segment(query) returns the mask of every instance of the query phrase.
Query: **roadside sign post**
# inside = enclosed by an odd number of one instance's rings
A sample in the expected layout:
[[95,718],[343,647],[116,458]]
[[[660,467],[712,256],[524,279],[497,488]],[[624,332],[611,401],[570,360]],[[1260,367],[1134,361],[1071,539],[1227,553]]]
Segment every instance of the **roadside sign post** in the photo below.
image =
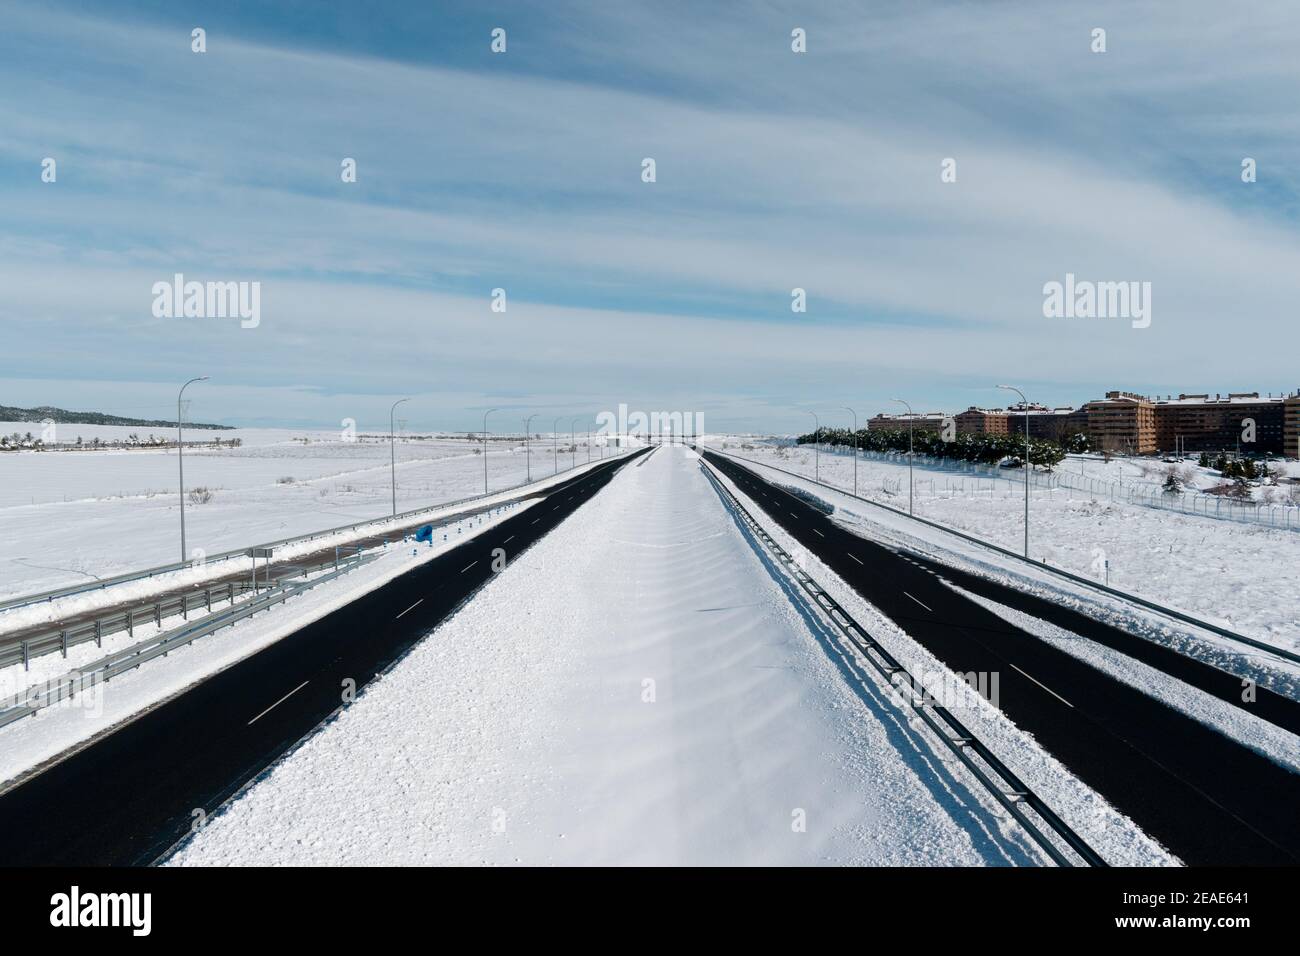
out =
[[[264,559],[268,565],[274,549],[270,548],[252,548],[249,552],[253,562],[252,575],[252,580],[255,596],[259,593],[256,573],[257,561],[259,557]],[[269,583],[269,567],[267,573]]]

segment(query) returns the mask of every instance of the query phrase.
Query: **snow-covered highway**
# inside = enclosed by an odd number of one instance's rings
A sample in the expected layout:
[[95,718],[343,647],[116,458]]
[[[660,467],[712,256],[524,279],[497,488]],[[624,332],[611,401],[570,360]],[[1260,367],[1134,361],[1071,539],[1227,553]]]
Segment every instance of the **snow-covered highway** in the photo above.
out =
[[[509,567],[379,682],[201,830],[173,859],[178,864],[354,863],[641,864],[1033,864],[1042,856],[931,747],[883,695],[857,678],[825,628],[741,531],[687,448],[667,447],[618,474],[608,487]],[[1163,858],[1148,847],[1146,861]]]

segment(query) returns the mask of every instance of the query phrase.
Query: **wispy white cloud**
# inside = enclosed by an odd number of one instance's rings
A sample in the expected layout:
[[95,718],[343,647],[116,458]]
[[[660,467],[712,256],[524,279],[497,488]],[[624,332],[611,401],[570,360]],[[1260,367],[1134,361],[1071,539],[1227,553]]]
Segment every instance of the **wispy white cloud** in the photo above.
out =
[[[585,9],[582,29],[554,54],[586,63],[586,79],[450,68],[210,37],[210,54],[191,55],[186,32],[7,11],[9,43],[47,45],[51,62],[79,62],[77,71],[33,75],[25,64],[1,65],[5,225],[0,226],[0,317],[23,343],[21,364],[5,359],[11,377],[87,378],[88,351],[126,380],[168,381],[198,353],[221,380],[258,390],[291,381],[355,395],[417,388],[432,375],[433,424],[453,424],[452,401],[493,401],[506,381],[519,402],[599,409],[636,396],[649,407],[687,407],[705,386],[719,414],[740,420],[754,407],[797,400],[885,400],[897,387],[955,409],[977,381],[1019,374],[1049,400],[1091,398],[1099,387],[1287,387],[1297,333],[1281,318],[1300,292],[1295,223],[1244,194],[1235,163],[1258,135],[1275,144],[1262,175],[1283,178],[1295,131],[1269,122],[1297,68],[1274,37],[1300,31],[1284,7],[1265,5],[1253,28],[1225,32],[1217,48],[1158,8],[1109,5],[1037,18],[1029,5],[944,5],[883,14],[832,4],[810,17],[759,4],[729,33],[724,12],[682,19],[656,4]],[[252,332],[151,318],[149,286],[175,272],[264,281],[264,325]],[[1070,271],[1095,278],[1151,280],[1155,290],[1152,328],[1043,319],[1041,285]],[[1235,90],[1269,90],[1238,115],[1207,95],[1207,76]],[[1169,169],[1219,162],[1221,181],[1211,187]],[[1087,54],[1087,29],[1110,25],[1111,54]],[[1269,339],[1268,350],[1217,348],[1227,323],[1240,342]],[[59,185],[38,183],[42,155],[60,157]],[[488,312],[488,291],[501,285],[511,297],[506,317]],[[809,28],[810,54],[789,54],[790,26]],[[360,183],[338,183],[341,157],[359,159]],[[789,312],[789,290],[808,289],[810,313]],[[939,160],[957,157],[958,183],[940,184]],[[639,182],[641,157],[658,160],[659,182]],[[325,398],[295,391],[299,419]],[[1191,90],[1207,105],[1200,115],[1184,100]],[[1207,30],[1226,16],[1206,6]]]

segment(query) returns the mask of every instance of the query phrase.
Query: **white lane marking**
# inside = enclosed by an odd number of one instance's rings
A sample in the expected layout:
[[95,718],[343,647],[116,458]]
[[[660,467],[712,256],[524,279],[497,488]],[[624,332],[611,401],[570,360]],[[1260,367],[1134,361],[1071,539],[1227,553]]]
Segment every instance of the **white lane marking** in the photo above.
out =
[[790,516],[797,518],[795,519],[798,519],[798,517],[795,513],[791,512],[787,512],[791,515]]
[[825,537],[825,535],[816,529],[811,529],[820,536]]
[[476,560],[469,565],[462,569],[460,573],[464,573],[474,566],[477,562]]
[[846,552],[847,556],[854,560],[861,565],[864,565],[864,562],[863,562],[851,553]]
[[256,716],[251,720],[247,722],[246,726],[249,726],[283,702],[303,687],[307,685],[310,681],[303,682]]
[[908,597],[929,612],[934,613],[929,607],[906,591],[903,591],[904,595]]
[[541,519],[535,519],[530,523],[535,525]]
[[419,600],[399,614],[393,619],[395,620],[399,619],[411,610],[418,606],[424,600],[419,598]]
[[509,541],[513,540],[513,535],[510,536],[510,537],[506,539],[503,543],[509,543]]
[[1060,695],[1053,691],[1049,688],[1014,664],[1009,664],[1016,670],[1024,676],[1061,701],[1072,708],[1075,706]]

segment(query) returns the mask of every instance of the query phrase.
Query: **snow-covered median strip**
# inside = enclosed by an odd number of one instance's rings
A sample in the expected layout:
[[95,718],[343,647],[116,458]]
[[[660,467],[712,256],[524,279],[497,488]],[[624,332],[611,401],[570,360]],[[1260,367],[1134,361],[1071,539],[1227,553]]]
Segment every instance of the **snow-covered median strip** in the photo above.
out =
[[748,542],[688,450],[665,447],[639,467],[623,470],[603,491],[507,568],[365,693],[217,816],[170,861],[177,864],[821,864],[1033,864],[1040,856],[1018,835],[1001,832],[999,819],[916,736],[896,709],[854,682],[828,642],[825,625],[792,598],[790,585]]
[[1253,749],[1294,772],[1300,773],[1300,737],[1235,705],[1206,693],[1140,661],[1077,634],[964,589],[950,582],[944,582],[949,588],[991,611],[1018,628],[1036,636],[1054,647],[1086,663],[1095,669],[1189,716],[1246,747]]

